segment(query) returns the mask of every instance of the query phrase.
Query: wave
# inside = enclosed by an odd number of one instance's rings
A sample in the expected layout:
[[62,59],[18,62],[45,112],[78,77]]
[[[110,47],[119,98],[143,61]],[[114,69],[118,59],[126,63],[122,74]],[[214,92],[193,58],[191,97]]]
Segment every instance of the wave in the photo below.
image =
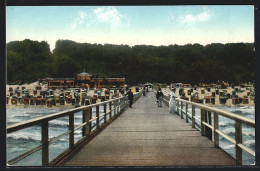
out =
[[[243,130],[242,132],[242,136],[246,136],[255,137],[255,132],[254,132],[250,130]],[[233,128],[228,128],[230,129],[222,130],[223,133],[230,136],[230,135],[235,136],[235,129]]]
[[244,145],[249,146],[255,146],[255,140],[247,140],[243,142]]
[[82,119],[82,115],[75,115],[74,118],[77,119]]
[[232,122],[227,122],[221,121],[223,122],[219,122],[219,127],[234,127],[234,123]]
[[255,137],[255,132],[254,132],[250,130],[243,130],[242,133],[243,136],[248,136]]
[[43,113],[37,112],[27,112],[24,114],[31,115],[36,115],[37,114],[38,115]]
[[220,145],[221,148],[225,150],[228,150],[236,148],[234,147],[236,146],[232,144],[230,145]]
[[67,127],[69,125],[69,121],[67,120],[68,121],[56,120],[51,120],[53,121],[49,121],[49,126],[56,127]]
[[237,113],[247,115],[255,115],[255,106],[244,106],[242,107],[235,107],[230,109],[230,112],[235,113]]
[[7,126],[15,124],[19,122],[20,121],[9,121],[8,123],[7,121]]
[[31,116],[29,115],[21,115],[13,117],[16,118],[20,120],[27,120],[31,118]]
[[77,135],[82,133],[82,131],[81,130],[77,130],[74,132],[76,136],[77,133]]
[[18,132],[20,133],[7,134],[7,140],[16,140],[16,141],[18,140],[33,142],[41,141],[41,135],[40,133],[36,134],[33,132]]

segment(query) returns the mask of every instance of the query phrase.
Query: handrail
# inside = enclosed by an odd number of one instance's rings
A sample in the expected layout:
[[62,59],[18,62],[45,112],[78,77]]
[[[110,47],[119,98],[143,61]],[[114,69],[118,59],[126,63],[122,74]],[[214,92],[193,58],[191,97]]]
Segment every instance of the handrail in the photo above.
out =
[[[77,108],[51,114],[26,121],[7,126],[6,130],[8,134],[30,127],[40,125],[42,129],[41,134],[41,145],[26,152],[8,161],[8,165],[11,165],[36,152],[42,149],[42,165],[45,166],[52,165],[54,161],[58,161],[62,157],[68,153],[68,151],[72,151],[75,147],[80,145],[78,143],[74,144],[74,131],[78,130],[78,129],[82,128],[82,138],[78,142],[84,141],[88,139],[89,135],[93,134],[98,129],[105,126],[109,124],[107,121],[114,119],[116,115],[117,116],[124,111],[129,104],[127,98],[123,96],[102,102],[85,106],[79,107]],[[49,139],[48,126],[48,122],[52,120],[60,118],[65,116],[69,116],[69,130],[66,132],[61,134],[56,137]],[[66,150],[60,155],[51,161],[49,161],[49,145],[58,140],[62,138],[67,135],[69,135],[69,149]],[[83,113],[82,124],[74,128],[74,114],[82,111]],[[143,89],[137,93],[134,93],[134,98],[133,103],[141,96]],[[97,129],[92,131],[92,121],[96,121],[97,121],[95,125]],[[96,108],[96,116],[92,118],[92,108]],[[99,113],[99,107],[104,105],[104,113]],[[104,119],[104,123],[101,125],[99,121]],[[109,110],[105,109],[108,103]],[[109,120],[107,120],[107,115],[109,115]],[[112,103],[114,107],[112,109]]]
[[98,106],[103,105],[106,103],[113,102],[119,99],[125,98],[123,97],[119,97],[121,98],[117,98],[113,99],[103,102],[98,103],[85,106],[82,106],[74,109],[70,109],[65,111],[59,112],[52,114],[48,114],[50,115],[40,117],[26,121],[25,121],[7,126],[7,133],[11,133],[15,131],[19,130],[23,128],[34,126],[40,124],[43,120],[48,121],[56,119],[62,117],[67,116],[69,112],[73,112],[75,113],[84,110],[94,107]]
[[255,128],[255,121],[251,119],[246,118],[242,116],[237,115],[230,112],[225,111],[215,108],[200,104],[192,102],[189,102],[189,101],[177,98],[176,97],[176,101],[178,101],[182,102],[187,103],[196,107],[198,107],[205,110],[218,113],[221,115],[237,121],[239,121],[244,124],[249,125]]
[[[187,112],[188,110],[188,105],[192,105],[192,114],[190,119],[192,120],[192,127],[195,128],[195,120],[197,120],[201,122],[200,128],[201,134],[202,136],[206,136],[206,131],[207,131],[206,127],[210,129],[211,129],[214,138],[213,139],[214,145],[215,147],[219,147],[219,140],[218,135],[220,135],[232,143],[235,144],[236,152],[236,165],[242,165],[242,150],[244,150],[250,154],[254,156],[255,156],[255,151],[252,150],[248,148],[244,145],[242,143],[242,124],[244,124],[252,127],[255,128],[255,121],[251,119],[246,118],[242,116],[236,115],[230,112],[225,111],[215,108],[200,104],[188,101],[183,99],[177,98],[175,98],[176,102],[177,112],[183,119],[183,114],[186,114],[186,121],[189,119],[188,114],[191,115]],[[235,140],[230,137],[219,130],[218,127],[219,126],[218,117],[219,115],[225,117],[229,118],[235,121]],[[196,117],[195,116],[195,107],[197,107],[201,109],[201,118],[200,120]],[[213,118],[214,122],[213,127],[210,122],[211,116],[212,112],[213,114]],[[168,106],[169,102],[169,97],[165,96],[167,97],[163,99]],[[183,103],[187,104],[186,105],[186,110],[183,110]],[[212,139],[212,136],[208,138]]]

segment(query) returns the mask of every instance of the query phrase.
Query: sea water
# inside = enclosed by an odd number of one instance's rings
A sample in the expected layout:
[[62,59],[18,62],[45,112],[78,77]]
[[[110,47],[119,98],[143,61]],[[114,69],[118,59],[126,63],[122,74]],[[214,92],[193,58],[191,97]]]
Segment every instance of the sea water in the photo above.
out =
[[[7,141],[6,139],[7,147],[7,161],[8,161],[36,147],[41,145],[41,126],[35,126],[33,127],[27,128],[13,133],[7,134]],[[43,108],[45,109],[37,108],[12,108],[7,110],[6,119],[7,117],[7,125],[9,125],[36,118],[41,116],[45,116],[52,113],[60,112],[65,109],[61,109]],[[68,131],[68,116],[62,118],[56,119],[49,122],[49,140],[62,134]],[[49,153],[50,161],[54,159],[64,151],[69,148],[69,134],[63,138],[53,143],[49,147]],[[217,108],[226,111],[248,118],[255,120],[255,106],[250,106],[238,107],[234,106],[232,107],[215,107]],[[242,131],[243,135],[242,139],[242,143],[249,148],[255,151],[255,129],[251,127],[246,125],[242,125]],[[223,132],[235,140],[235,123],[233,120],[220,116],[219,117],[219,129]],[[39,151],[13,164],[13,165],[18,166],[41,166],[41,149]],[[235,145],[231,143],[219,135],[219,144],[222,149],[235,158]],[[248,153],[243,151],[243,165],[249,165],[254,164],[256,158]],[[74,121],[75,127],[79,126],[82,122],[82,112],[77,112],[79,113],[75,113]],[[74,137],[75,137],[74,142],[76,142],[81,139],[82,135],[82,129],[75,130]],[[196,108],[195,110],[195,114],[200,120],[200,110]],[[92,112],[93,118],[95,115],[95,108],[93,108]],[[95,129],[95,120],[92,124],[92,129]],[[100,112],[104,111],[100,108]]]
[[[225,111],[254,120],[255,120],[255,106],[232,106],[228,107],[224,106],[219,107],[220,106],[214,108],[216,108]],[[242,144],[254,151],[255,151],[255,128],[252,127],[244,124],[242,124]],[[231,138],[235,140],[235,121],[226,117],[220,116],[219,117],[219,130],[230,137]],[[235,158],[235,145],[229,141],[224,138],[223,136],[219,135],[219,144],[220,148],[221,148],[234,158]],[[254,165],[255,161],[255,157],[243,150],[242,151],[242,164],[245,165]],[[200,109],[196,107],[195,111],[195,115],[200,121]],[[214,123],[213,116],[212,119],[211,123]],[[197,125],[201,124],[197,121],[196,120]],[[189,109],[188,112],[191,113],[191,109]],[[201,129],[197,126],[196,126],[196,128]]]
[[[7,162],[22,154],[36,147],[41,145],[41,125],[24,129],[8,134],[6,142],[7,144]],[[67,109],[61,109],[43,108],[45,109],[37,108],[12,108],[7,110],[6,116],[7,120],[7,126],[13,124],[32,119],[39,117],[48,115],[54,113],[60,112]],[[62,134],[67,132],[69,128],[69,115],[61,118],[49,121],[48,123],[49,133],[49,140],[50,140]],[[49,146],[49,161],[54,159],[67,149],[69,148],[69,135],[66,136],[56,141]],[[41,149],[39,151],[13,164],[15,166],[41,166]],[[82,111],[74,114],[74,128],[82,124]],[[74,143],[78,142],[82,137],[82,129],[79,129],[74,132]],[[91,126],[92,130],[96,129],[96,122],[94,119]],[[96,117],[96,109],[92,107],[92,117]],[[101,113],[104,111],[104,107],[102,105],[99,109]],[[101,122],[101,125],[104,121],[101,116],[100,124]],[[109,119],[109,115],[107,115],[107,119]],[[112,115],[114,114],[112,111]],[[108,105],[107,110],[108,112]]]

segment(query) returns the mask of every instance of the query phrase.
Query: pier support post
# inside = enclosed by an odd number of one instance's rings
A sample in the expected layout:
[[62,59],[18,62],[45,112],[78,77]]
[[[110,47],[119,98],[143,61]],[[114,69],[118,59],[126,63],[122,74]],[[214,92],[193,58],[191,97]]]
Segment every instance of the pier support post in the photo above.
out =
[[194,119],[195,115],[195,106],[192,105],[192,128],[195,128],[195,117]]
[[99,119],[100,121],[99,114],[99,105],[97,105],[96,108],[96,118],[97,116],[96,123],[96,128],[99,129]]
[[85,123],[86,121],[86,124],[83,128],[82,132],[83,136],[89,136],[91,132],[91,122],[88,121],[91,119],[91,114],[92,108],[88,108],[88,109],[83,111],[83,117],[82,122]]
[[[212,129],[207,126],[205,126],[205,136],[212,141]],[[210,111],[206,111],[205,114],[205,122],[210,125],[212,125],[211,120],[211,112]]]
[[181,117],[183,120],[183,102],[181,102]]
[[217,130],[219,126],[218,117],[218,113],[214,113],[214,147],[219,147],[219,136],[217,132],[215,131]]
[[186,103],[186,123],[188,123],[188,103]]
[[116,114],[119,114],[119,98],[116,103]]
[[236,121],[235,126],[235,132],[236,148],[236,165],[242,165],[242,149],[237,145],[240,144],[242,143],[242,124],[240,122]]
[[69,147],[71,150],[74,146],[74,113],[70,113],[69,116],[69,130],[71,131],[69,135]]
[[179,112],[179,101],[177,101],[177,114],[180,115]]
[[104,107],[104,114],[105,112],[104,119],[104,123],[106,123],[107,119],[107,111],[106,106],[107,106],[105,102]]
[[112,115],[112,102],[109,102],[109,112],[110,110],[109,115],[109,119],[111,119]]
[[203,109],[201,109],[201,136],[205,136],[205,125],[203,123],[205,120],[205,110]]
[[44,121],[44,123],[43,121],[41,126],[42,136],[42,147],[43,145],[42,152],[42,166],[48,166],[49,164],[49,151],[48,136],[48,121]]

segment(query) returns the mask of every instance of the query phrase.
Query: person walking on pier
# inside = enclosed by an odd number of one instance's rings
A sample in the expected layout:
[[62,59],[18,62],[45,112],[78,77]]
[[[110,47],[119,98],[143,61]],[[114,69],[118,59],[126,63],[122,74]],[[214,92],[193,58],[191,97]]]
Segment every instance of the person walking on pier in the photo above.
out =
[[175,89],[173,88],[172,87],[170,94],[169,109],[170,113],[174,113],[173,114],[175,113],[175,108],[176,104],[175,103],[175,99],[176,97],[174,91],[175,93]]
[[144,85],[143,90],[143,96],[145,96],[146,92],[146,87]]
[[162,104],[163,94],[161,90],[161,88],[159,88],[156,94],[156,96],[158,103],[158,107],[162,107]]
[[129,107],[132,108],[133,97],[133,93],[130,88],[129,90],[126,94],[126,96],[128,96],[129,103]]

